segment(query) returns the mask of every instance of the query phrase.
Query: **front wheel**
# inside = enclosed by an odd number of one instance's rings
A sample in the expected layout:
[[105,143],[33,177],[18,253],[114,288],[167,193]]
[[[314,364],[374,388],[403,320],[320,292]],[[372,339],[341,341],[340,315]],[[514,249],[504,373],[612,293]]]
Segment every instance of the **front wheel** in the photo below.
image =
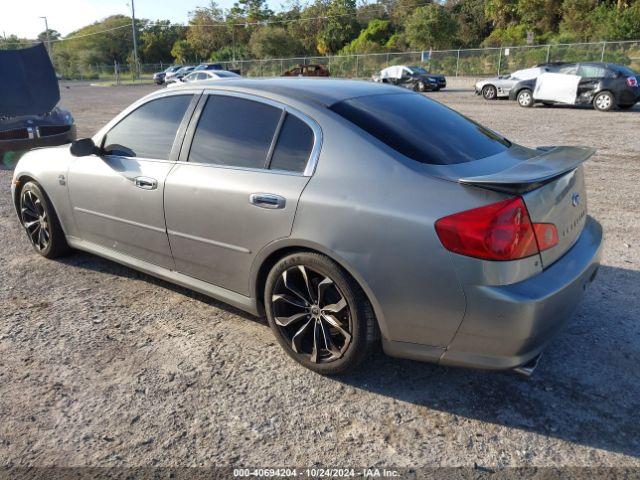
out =
[[53,258],[66,254],[69,248],[54,209],[46,195],[38,184],[34,182],[27,182],[23,187],[20,193],[20,220],[34,249],[41,255],[47,258]]
[[527,108],[532,107],[534,102],[533,101],[532,91],[528,89],[523,89],[518,93],[517,98],[518,104],[522,107]]
[[491,85],[487,85],[482,88],[482,95],[485,100],[495,100],[497,97],[497,90],[495,86]]
[[601,92],[596,95],[593,100],[593,105],[596,110],[601,111],[608,111],[612,110],[615,106],[615,99],[612,93],[605,91],[606,92]]
[[277,262],[271,270],[266,280],[264,301],[268,322],[278,341],[287,354],[304,366],[316,372],[327,375],[342,373],[355,367],[366,356],[377,337],[377,326],[371,305],[354,280],[335,263],[326,256],[314,253],[301,252],[289,255]]
[[426,87],[425,83],[421,81],[418,81],[415,85],[415,90],[419,92],[425,92],[427,88]]

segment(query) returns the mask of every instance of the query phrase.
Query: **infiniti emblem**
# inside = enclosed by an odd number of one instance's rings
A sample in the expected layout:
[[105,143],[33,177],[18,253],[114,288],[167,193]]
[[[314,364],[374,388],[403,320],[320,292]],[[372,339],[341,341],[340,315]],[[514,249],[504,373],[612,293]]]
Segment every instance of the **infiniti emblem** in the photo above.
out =
[[579,193],[574,193],[572,196],[572,204],[575,208],[576,207],[579,205],[580,201],[580,197]]

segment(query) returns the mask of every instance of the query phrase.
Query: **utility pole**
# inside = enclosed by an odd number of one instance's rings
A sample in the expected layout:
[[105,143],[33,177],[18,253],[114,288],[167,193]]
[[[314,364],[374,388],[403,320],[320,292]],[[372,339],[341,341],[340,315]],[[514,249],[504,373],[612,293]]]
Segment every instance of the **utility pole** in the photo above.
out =
[[134,0],[131,0],[132,22],[133,43],[134,51],[134,58],[135,78],[137,79],[139,76],[139,65],[138,56],[137,41],[135,21],[135,13]]
[[51,57],[51,48],[50,33],[49,31],[47,17],[45,16],[41,16],[40,18],[44,19],[47,44],[47,50],[50,57]]

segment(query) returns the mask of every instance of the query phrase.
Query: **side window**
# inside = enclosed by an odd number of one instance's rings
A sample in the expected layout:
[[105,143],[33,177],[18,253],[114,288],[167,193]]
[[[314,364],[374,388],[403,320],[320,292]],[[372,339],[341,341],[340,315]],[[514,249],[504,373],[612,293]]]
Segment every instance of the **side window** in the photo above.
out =
[[314,142],[314,134],[311,128],[304,122],[294,115],[287,114],[278,138],[273,154],[270,165],[271,169],[291,171],[294,172],[303,172],[309,159]]
[[264,168],[276,128],[282,115],[282,110],[269,105],[250,100],[235,97],[219,95],[210,95],[199,120],[195,133],[189,155],[189,161],[197,163],[203,163],[250,168]]
[[558,73],[572,75],[576,75],[578,69],[576,64],[569,64],[571,65],[566,65],[559,68],[557,72]]
[[178,129],[189,104],[192,99],[192,95],[177,95],[153,100],[144,104],[128,115],[110,130],[105,136],[103,145],[106,154],[134,157],[168,160],[175,138]]
[[582,77],[589,78],[603,78],[607,77],[607,70],[601,67],[590,65],[580,65],[579,72],[578,74]]

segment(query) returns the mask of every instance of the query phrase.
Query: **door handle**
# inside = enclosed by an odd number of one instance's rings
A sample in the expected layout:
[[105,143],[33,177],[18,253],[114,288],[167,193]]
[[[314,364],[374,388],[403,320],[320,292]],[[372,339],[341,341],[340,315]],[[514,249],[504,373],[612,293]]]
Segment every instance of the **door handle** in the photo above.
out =
[[157,180],[149,177],[145,177],[141,176],[140,177],[136,177],[134,180],[135,184],[136,187],[147,190],[153,190],[157,188]]
[[250,203],[254,205],[262,208],[273,209],[281,209],[285,207],[286,201],[284,197],[278,195],[265,193],[255,193],[250,195],[249,199]]

